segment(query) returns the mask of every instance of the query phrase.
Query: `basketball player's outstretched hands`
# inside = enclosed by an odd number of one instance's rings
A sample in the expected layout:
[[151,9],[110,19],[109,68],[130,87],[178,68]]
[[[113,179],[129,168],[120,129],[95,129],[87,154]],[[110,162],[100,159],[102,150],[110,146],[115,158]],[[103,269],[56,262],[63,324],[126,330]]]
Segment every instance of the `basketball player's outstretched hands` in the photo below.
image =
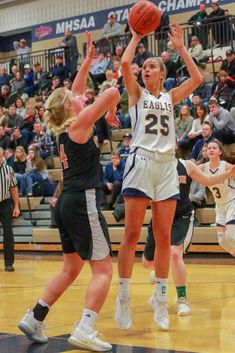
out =
[[146,35],[139,33],[138,33],[135,31],[134,30],[129,24],[130,30],[131,32],[133,37],[139,41]]
[[93,46],[90,32],[86,32],[86,44],[87,54],[87,58],[93,59],[94,57],[94,46]]
[[116,107],[112,109],[114,110],[108,110],[105,116],[106,121],[111,127],[115,128],[119,127],[120,123],[120,122],[116,115],[116,108]]
[[183,43],[182,32],[178,23],[175,23],[174,26],[169,25],[170,29],[170,33],[168,33],[168,36],[171,41],[175,47],[177,49],[181,49],[184,45]]

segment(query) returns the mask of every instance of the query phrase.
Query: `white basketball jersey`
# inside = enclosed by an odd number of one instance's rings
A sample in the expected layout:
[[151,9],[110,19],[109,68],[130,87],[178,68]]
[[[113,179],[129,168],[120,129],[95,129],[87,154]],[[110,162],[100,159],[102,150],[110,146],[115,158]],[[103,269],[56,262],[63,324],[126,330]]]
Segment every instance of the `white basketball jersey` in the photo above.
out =
[[[233,200],[234,199],[235,201],[235,186],[234,179],[226,179],[223,183],[212,185],[214,186],[209,186],[209,188],[213,194],[214,198],[216,204],[221,205],[225,204]],[[225,161],[221,161],[219,167],[215,170],[211,170],[210,167],[209,162],[206,163],[204,168],[204,172],[209,176],[221,174],[225,172],[225,166],[226,162]]]
[[132,138],[131,147],[139,147],[160,154],[170,154],[175,155],[175,134],[173,110],[172,100],[168,93],[161,92],[157,98],[146,89],[142,89],[142,93],[140,98],[136,105],[131,107],[129,111],[131,119],[132,129]]

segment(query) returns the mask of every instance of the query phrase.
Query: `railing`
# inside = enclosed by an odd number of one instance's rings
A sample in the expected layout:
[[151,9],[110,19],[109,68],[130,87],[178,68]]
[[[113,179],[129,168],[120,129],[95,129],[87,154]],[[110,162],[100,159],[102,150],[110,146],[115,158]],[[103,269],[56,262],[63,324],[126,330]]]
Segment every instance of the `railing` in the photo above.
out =
[[[191,37],[194,35],[198,36],[199,40],[203,46],[203,49],[212,49],[217,43],[220,47],[229,46],[233,49],[234,48],[235,30],[235,16],[227,16],[219,17],[213,22],[205,21],[201,23],[183,23],[181,25],[185,47],[189,47],[191,41]],[[0,59],[0,64],[6,67],[9,74],[12,65],[15,64],[22,69],[24,64],[28,63],[32,66],[39,62],[45,70],[51,73],[55,60],[55,56],[62,55],[66,64],[70,67],[70,54],[68,48],[55,47],[50,49],[32,52],[27,56],[12,56]],[[143,41],[148,49],[156,56],[160,56],[163,50],[167,50],[167,46],[169,27],[162,27],[161,31],[149,35],[143,38]],[[115,47],[119,45],[125,48],[130,40],[130,34],[120,36],[109,39],[101,39],[94,42],[97,55],[102,51],[112,56],[115,52]],[[83,50],[84,57],[86,47],[84,43]]]

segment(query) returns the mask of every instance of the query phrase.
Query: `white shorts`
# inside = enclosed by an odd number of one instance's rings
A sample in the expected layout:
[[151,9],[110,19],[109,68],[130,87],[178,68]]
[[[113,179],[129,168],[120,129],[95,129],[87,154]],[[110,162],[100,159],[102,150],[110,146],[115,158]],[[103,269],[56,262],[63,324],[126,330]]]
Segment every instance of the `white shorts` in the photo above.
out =
[[229,203],[222,205],[217,205],[215,206],[216,216],[216,221],[217,225],[225,226],[227,224],[235,224],[235,200],[231,200]]
[[150,152],[139,148],[136,153],[130,153],[127,159],[123,179],[122,193],[124,196],[139,197],[144,197],[156,201],[162,201],[174,197],[179,198],[179,182],[177,170],[177,161],[171,156],[166,156],[166,160],[164,160],[164,155],[160,161],[154,152]]

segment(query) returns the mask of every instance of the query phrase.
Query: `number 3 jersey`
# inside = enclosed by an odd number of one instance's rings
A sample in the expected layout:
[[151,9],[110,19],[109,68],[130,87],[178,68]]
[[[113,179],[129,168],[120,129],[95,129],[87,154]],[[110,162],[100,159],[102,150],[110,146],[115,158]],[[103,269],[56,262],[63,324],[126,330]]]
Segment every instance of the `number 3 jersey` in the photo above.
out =
[[161,91],[158,97],[153,96],[147,89],[142,89],[142,93],[140,98],[136,105],[131,107],[129,111],[131,119],[132,129],[132,138],[131,147],[139,147],[160,154],[169,154],[175,157],[175,132],[173,110],[172,100],[169,94]]
[[60,158],[63,170],[63,191],[73,190],[78,191],[90,189],[97,188],[101,186],[100,179],[100,160],[99,162],[100,153],[99,149],[95,144],[92,137],[87,142],[83,144],[79,144],[71,140],[67,132],[64,132],[59,135],[58,143]]
[[[223,205],[228,203],[235,199],[235,184],[234,179],[226,179],[223,183],[212,185],[214,186],[208,186],[211,191],[214,197],[215,203],[218,205]],[[211,170],[210,167],[209,162],[206,163],[204,167],[204,171],[207,175],[211,176],[213,175],[217,175],[225,172],[225,167],[226,163],[225,161],[221,161],[218,168],[214,170]]]

